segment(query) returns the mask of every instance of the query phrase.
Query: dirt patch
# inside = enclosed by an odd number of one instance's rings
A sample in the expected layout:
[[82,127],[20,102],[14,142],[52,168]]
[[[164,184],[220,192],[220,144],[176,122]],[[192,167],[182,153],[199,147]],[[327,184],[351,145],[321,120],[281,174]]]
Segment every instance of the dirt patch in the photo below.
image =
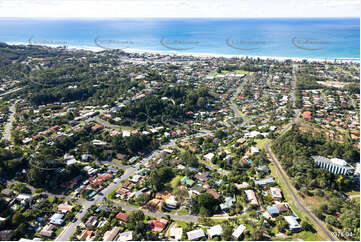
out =
[[317,83],[328,87],[342,88],[350,83],[341,82],[333,81],[317,81]]
[[166,201],[171,195],[170,193],[157,193],[154,198],[147,203],[143,208],[147,209],[152,212],[154,212],[161,211],[162,203]]

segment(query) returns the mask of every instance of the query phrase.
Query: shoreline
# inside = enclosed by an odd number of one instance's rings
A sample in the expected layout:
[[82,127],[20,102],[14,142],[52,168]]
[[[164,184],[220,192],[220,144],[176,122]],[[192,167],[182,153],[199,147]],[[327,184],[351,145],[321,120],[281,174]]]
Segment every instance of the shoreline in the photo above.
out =
[[[254,59],[269,60],[282,61],[291,60],[297,62],[301,62],[305,60],[309,62],[325,62],[350,63],[360,63],[360,58],[337,57],[335,58],[321,58],[299,57],[290,57],[268,56],[264,56],[242,55],[227,54],[205,53],[181,53],[174,51],[168,50],[170,51],[143,50],[141,49],[127,48],[122,50],[126,53],[139,54],[156,54],[168,56],[192,57],[205,58],[245,58]],[[106,49],[100,47],[90,46],[66,46],[66,49],[72,51],[82,50],[96,52],[100,52],[106,50]],[[23,45],[27,46],[30,44],[26,42],[3,42],[9,45]],[[39,45],[44,47],[56,48],[63,47],[58,45],[52,45]],[[113,50],[117,50],[115,47]]]

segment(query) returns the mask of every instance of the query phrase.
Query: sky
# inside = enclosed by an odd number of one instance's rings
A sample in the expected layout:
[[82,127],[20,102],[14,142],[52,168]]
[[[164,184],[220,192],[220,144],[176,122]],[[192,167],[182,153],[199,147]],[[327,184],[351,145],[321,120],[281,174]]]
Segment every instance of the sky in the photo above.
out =
[[0,0],[0,17],[28,17],[35,18],[39,17],[46,18],[140,18],[168,18],[172,17],[177,18],[248,18],[285,18],[290,17],[303,18],[326,17],[360,17],[360,0],[101,0]]

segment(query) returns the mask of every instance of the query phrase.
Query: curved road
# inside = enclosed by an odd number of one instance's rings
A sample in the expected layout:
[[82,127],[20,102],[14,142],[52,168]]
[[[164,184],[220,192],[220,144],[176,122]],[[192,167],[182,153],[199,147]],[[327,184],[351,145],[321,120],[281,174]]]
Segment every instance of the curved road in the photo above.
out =
[[[304,206],[302,201],[300,201],[296,194],[296,192],[294,188],[290,183],[281,165],[278,160],[273,153],[271,148],[270,147],[271,142],[270,144],[269,142],[265,147],[266,152],[269,156],[270,157],[272,162],[278,171],[285,183],[293,198],[293,199],[299,206],[312,220],[327,236],[329,240],[334,241],[336,240],[333,236],[328,230],[329,229],[325,228],[318,218],[312,213]],[[281,132],[279,137],[280,137],[290,130],[292,126],[295,122],[297,119],[300,110],[295,109],[295,117],[290,124],[287,125]],[[295,92],[294,92],[296,80],[295,74],[295,70],[296,66],[294,64],[293,69],[293,81],[292,100],[294,107],[295,105]]]

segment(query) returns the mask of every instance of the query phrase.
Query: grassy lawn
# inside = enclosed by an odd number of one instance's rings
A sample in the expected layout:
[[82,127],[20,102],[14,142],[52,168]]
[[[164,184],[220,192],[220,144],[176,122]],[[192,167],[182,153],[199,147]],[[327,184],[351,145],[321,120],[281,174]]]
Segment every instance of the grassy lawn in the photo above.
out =
[[264,150],[267,143],[271,142],[272,140],[268,138],[264,138],[266,139],[255,139],[256,144],[257,142],[256,147],[259,148],[260,150]]
[[55,232],[57,238],[59,236],[62,231],[63,231],[64,227],[59,227]]
[[188,210],[185,209],[181,207],[177,212],[178,215],[189,215],[189,214]]
[[131,131],[134,129],[130,126],[120,126],[121,130]]
[[321,241],[321,239],[315,234],[311,232],[308,232],[304,231],[296,234],[291,235],[293,236],[288,236],[287,238],[275,237],[272,238],[273,241],[295,241],[299,240],[310,241]]
[[360,191],[352,191],[350,192],[345,193],[349,196],[352,195],[360,195]]
[[307,241],[318,241],[322,240],[318,235],[308,231],[305,231],[301,232],[297,234],[296,235],[293,239],[295,240],[300,239]]
[[114,189],[107,195],[107,199],[112,200],[113,200],[112,196],[114,195],[116,191],[122,187],[122,184],[118,186]]

